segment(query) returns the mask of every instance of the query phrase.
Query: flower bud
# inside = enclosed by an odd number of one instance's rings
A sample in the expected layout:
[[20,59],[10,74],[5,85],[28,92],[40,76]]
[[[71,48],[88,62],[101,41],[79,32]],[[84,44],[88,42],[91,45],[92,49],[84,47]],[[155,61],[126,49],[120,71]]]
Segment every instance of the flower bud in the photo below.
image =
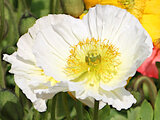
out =
[[84,4],[83,0],[61,0],[62,7],[64,11],[64,13],[68,14],[75,17],[79,17],[82,13],[84,9]]
[[18,28],[20,36],[21,35],[22,35],[28,31],[28,27],[29,29],[32,25],[33,27],[34,22],[35,24],[36,18],[30,15],[25,16],[27,15],[23,15],[20,20]]

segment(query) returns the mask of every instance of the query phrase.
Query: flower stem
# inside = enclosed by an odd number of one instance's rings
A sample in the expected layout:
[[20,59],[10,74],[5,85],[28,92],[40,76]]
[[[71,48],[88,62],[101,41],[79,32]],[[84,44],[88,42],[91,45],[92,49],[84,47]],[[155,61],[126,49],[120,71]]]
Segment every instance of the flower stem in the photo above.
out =
[[16,93],[17,97],[20,97],[19,92],[19,88],[16,84],[15,86],[15,95]]
[[62,97],[64,109],[66,114],[67,120],[71,120],[68,106],[67,97],[65,93],[62,93]]
[[57,1],[58,0],[50,0],[50,12],[51,14],[55,14],[56,13]]
[[4,68],[3,68],[1,56],[2,56],[1,53],[2,50],[0,48],[0,87],[5,88],[6,88],[4,76]]
[[17,30],[18,26],[16,22],[16,20],[19,20],[16,15],[15,16],[14,10],[12,6],[8,0],[5,0],[4,3],[5,7],[7,8],[9,12],[10,18],[12,21],[14,31],[13,32],[15,33],[13,33],[15,37],[11,40],[10,41],[8,44],[11,46],[15,44],[16,43],[18,38],[19,38],[18,32],[18,28]]
[[99,101],[95,100],[94,107],[94,111],[93,120],[98,120],[98,115],[99,105]]
[[50,13],[53,14],[53,0],[50,0]]
[[154,107],[155,102],[157,94],[157,89],[155,84],[152,79],[146,76],[142,76],[136,80],[134,84],[134,89],[135,91],[139,90],[137,89],[141,87],[140,86],[144,84],[145,82],[149,90],[149,94],[152,106]]
[[52,100],[51,113],[51,120],[56,120],[55,115],[56,105],[56,101],[57,97],[55,95],[54,98]]
[[75,106],[77,114],[77,120],[83,120],[83,106],[81,102],[77,100],[75,102]]
[[4,0],[0,0],[0,43],[2,41],[4,29]]

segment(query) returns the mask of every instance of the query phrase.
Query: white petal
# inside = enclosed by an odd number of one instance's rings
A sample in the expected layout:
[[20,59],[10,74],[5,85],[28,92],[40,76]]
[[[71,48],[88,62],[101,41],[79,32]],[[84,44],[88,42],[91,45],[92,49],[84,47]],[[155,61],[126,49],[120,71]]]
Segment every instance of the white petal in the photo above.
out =
[[[33,51],[35,55],[37,61],[37,65],[43,69],[46,75],[51,76],[55,79],[59,81],[65,80],[67,79],[65,74],[64,71],[65,66],[65,62],[64,58],[62,58],[56,53],[55,52],[54,48],[49,44],[43,36],[42,34],[38,34],[37,37],[37,39],[33,49]],[[65,51],[64,51],[65,53],[67,52]],[[40,46],[42,47],[39,47]],[[63,50],[63,47],[62,48]]]
[[[88,97],[85,99],[79,99],[81,102],[88,106],[92,108],[94,108],[94,104],[95,100],[93,97]],[[102,102],[104,101],[99,101],[99,110],[103,108],[106,104],[107,103]]]
[[35,39],[35,43],[33,48],[33,52],[35,56],[37,61],[37,65],[43,69],[46,75],[52,76],[55,79],[59,81],[67,80],[68,79],[64,71],[67,59],[69,57],[70,53],[71,46],[78,44],[78,42],[90,37],[89,33],[85,27],[81,20],[70,17],[67,18],[69,19],[64,20],[62,23],[49,26],[44,29],[40,30]]
[[46,101],[42,99],[37,99],[34,103],[33,101],[34,108],[38,110],[39,112],[43,112],[46,111],[47,107],[46,105]]
[[32,50],[33,42],[34,42],[30,35],[28,34],[30,33],[27,33],[22,36],[20,38],[17,44],[18,48],[17,52],[19,56],[23,57],[23,59],[28,60],[34,63],[35,63],[35,59],[33,53],[32,55]]
[[102,40],[107,39],[107,40],[114,39],[112,38],[116,35],[119,28],[121,24],[123,17],[125,17],[125,14],[127,14],[126,10],[121,9],[113,6],[107,5],[104,6],[100,5],[95,5],[97,6],[90,9],[89,10],[89,11],[83,18],[84,23],[87,25],[91,33],[92,37],[96,38],[94,39],[98,39],[98,38]]
[[[88,97],[84,99],[80,99],[80,98],[77,100],[81,101],[81,102],[89,107],[94,108],[94,104],[95,100],[93,97]],[[104,101],[99,101],[99,110],[103,108],[106,104],[107,103],[102,102]],[[75,98],[75,92],[72,92],[72,94]]]
[[152,41],[149,35],[139,22],[138,19],[125,10],[114,6],[107,5],[103,6],[99,5],[96,5],[96,7],[91,8],[87,14],[83,17],[83,21],[86,25],[90,31],[92,37],[102,40],[106,39],[106,43],[108,42],[114,45],[118,48],[118,50],[120,53],[120,59],[121,65],[119,66],[118,73],[114,76],[115,77],[106,84],[100,83],[101,87],[107,91],[116,89],[117,88],[122,87],[126,85],[126,80],[130,77],[131,77],[135,74],[137,69],[143,62],[147,57],[151,55],[153,46]]
[[60,82],[62,83],[57,83],[55,86],[51,87],[48,89],[42,89],[34,90],[34,91],[36,94],[37,98],[41,98],[45,100],[50,99],[55,95],[60,92],[64,92],[68,91],[68,87],[66,82]]
[[117,89],[116,89],[112,91],[106,92],[108,91],[102,91],[103,97],[102,101],[108,103],[108,105],[111,105],[118,110],[125,109],[127,109],[131,107],[132,105],[132,104],[136,103],[136,99],[132,96],[134,95],[129,94],[131,93],[126,90],[124,89],[126,88],[119,88]]
[[3,59],[6,61],[10,62],[12,64],[10,72],[14,74],[14,76],[15,82],[22,91],[27,97],[29,99],[33,102],[34,106],[38,111],[42,112],[46,110],[46,106],[45,101],[53,97],[56,93],[60,92],[65,91],[68,89],[66,83],[59,83],[54,86],[51,86],[51,83],[48,81],[47,83],[47,77],[42,73],[41,69],[32,64],[33,62],[25,60],[16,54],[18,53],[16,52],[11,55],[4,55]]
[[32,26],[29,30],[29,33],[32,37],[34,40],[35,38],[36,37],[38,32],[39,32],[39,30],[46,28],[46,27],[60,23],[66,19],[68,18],[68,16],[63,14],[64,15],[58,14],[60,15],[49,15],[41,18],[37,20],[33,27]]

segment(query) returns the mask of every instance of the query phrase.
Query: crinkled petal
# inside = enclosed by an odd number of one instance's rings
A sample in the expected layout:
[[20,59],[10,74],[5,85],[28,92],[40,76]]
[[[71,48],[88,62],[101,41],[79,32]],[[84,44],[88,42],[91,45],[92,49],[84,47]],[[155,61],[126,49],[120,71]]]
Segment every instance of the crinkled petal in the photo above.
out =
[[108,91],[102,91],[103,97],[102,101],[108,103],[108,105],[111,105],[118,110],[124,109],[128,109],[129,108],[133,105],[132,104],[136,103],[136,100],[131,93],[126,90],[124,89],[126,88],[119,88],[117,89],[116,89],[112,91],[106,92]]
[[46,101],[42,99],[37,99],[37,100],[33,102],[34,108],[38,110],[39,112],[43,112],[46,111],[47,107],[46,105]]
[[[81,102],[88,106],[92,108],[94,108],[94,104],[95,100],[93,97],[89,97],[85,99],[79,99]],[[101,101],[99,101],[99,110],[103,108],[106,104],[105,102]]]
[[[92,108],[94,108],[94,104],[95,100],[93,97],[88,97],[84,99],[79,99],[79,101],[80,101],[84,104]],[[101,109],[107,104],[103,102],[104,101],[99,101],[99,109]],[[70,94],[74,99],[75,97],[75,92],[71,92]]]
[[42,74],[42,72],[39,68],[32,64],[31,64],[32,62],[24,60],[24,59],[17,55],[17,52],[16,52],[12,54],[14,55],[4,55],[3,59],[8,62],[12,64],[12,66],[10,72],[14,74],[15,83],[17,84],[20,89],[22,89],[23,93],[28,97],[26,98],[30,99],[32,103],[33,101],[34,106],[38,111],[42,112],[46,110],[45,100],[52,98],[56,93],[66,91],[67,89],[66,83],[57,83],[57,85],[53,86],[50,85],[52,84],[48,81],[46,76]]

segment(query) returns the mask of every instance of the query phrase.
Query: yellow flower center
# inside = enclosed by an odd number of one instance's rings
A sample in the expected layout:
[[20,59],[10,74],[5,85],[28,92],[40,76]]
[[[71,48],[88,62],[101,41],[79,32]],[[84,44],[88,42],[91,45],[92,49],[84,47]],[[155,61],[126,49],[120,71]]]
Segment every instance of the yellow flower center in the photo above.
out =
[[87,64],[91,66],[95,66],[99,64],[101,61],[101,56],[96,50],[92,50],[88,52],[87,56],[85,56],[85,60]]
[[99,86],[99,82],[102,81],[103,83],[107,83],[108,82],[116,75],[120,64],[121,64],[120,57],[120,53],[118,52],[118,48],[116,48],[116,47],[105,40],[101,41],[93,38],[91,39],[87,39],[84,41],[80,41],[77,45],[73,46],[72,47],[70,51],[71,55],[68,58],[65,70],[65,73],[70,77],[75,79],[71,80],[74,82],[77,82],[85,80],[88,84],[90,86]]

